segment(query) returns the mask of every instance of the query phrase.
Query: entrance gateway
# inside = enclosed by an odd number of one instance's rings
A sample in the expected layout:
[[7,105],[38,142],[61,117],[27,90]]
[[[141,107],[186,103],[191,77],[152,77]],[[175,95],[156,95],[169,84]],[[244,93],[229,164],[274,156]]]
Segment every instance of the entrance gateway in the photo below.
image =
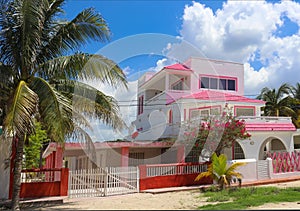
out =
[[68,194],[70,198],[81,197],[109,196],[112,195],[125,194],[139,192],[139,174],[138,167],[105,167],[107,168],[86,169],[80,170],[70,171],[69,176],[69,181]]

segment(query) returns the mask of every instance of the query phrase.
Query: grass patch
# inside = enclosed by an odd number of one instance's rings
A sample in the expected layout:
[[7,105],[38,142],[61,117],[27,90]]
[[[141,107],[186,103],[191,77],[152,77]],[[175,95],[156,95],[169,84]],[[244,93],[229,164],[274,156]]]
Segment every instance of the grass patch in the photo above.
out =
[[221,202],[221,203],[206,205],[198,207],[199,209],[212,210],[238,210],[245,209],[262,205],[266,203],[290,202],[300,201],[300,188],[287,188],[265,187],[250,187],[246,188],[241,188],[234,190],[224,190],[217,192],[207,192],[203,193],[203,197],[208,197],[207,201],[210,202]]

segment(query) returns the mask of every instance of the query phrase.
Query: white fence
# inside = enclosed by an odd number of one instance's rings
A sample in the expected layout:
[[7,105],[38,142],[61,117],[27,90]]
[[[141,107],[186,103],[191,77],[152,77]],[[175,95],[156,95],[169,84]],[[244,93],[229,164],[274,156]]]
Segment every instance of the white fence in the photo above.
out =
[[137,167],[107,167],[105,168],[89,169],[70,171],[69,176],[69,187],[68,189],[69,197],[84,197],[105,196],[138,192],[139,190],[139,172]]
[[168,175],[185,174],[189,174],[205,172],[207,169],[208,165],[203,163],[195,164],[186,164],[182,163],[178,164],[174,163],[176,164],[166,164],[150,165],[146,165],[147,167],[147,177],[152,177],[157,176]]

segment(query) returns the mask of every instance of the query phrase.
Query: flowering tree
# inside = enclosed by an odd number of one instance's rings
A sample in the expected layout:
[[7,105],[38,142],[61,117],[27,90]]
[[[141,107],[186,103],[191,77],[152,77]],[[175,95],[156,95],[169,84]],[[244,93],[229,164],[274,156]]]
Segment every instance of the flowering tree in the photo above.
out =
[[196,132],[195,129],[188,133],[185,133],[186,138],[189,140],[193,139],[194,141],[193,149],[196,149],[199,153],[200,157],[204,158],[203,161],[208,161],[213,153],[214,152],[219,156],[224,148],[230,148],[234,144],[236,140],[243,140],[248,139],[252,136],[246,131],[245,125],[245,121],[241,119],[238,119],[232,115],[232,112],[224,111],[221,115],[209,116],[207,119],[199,121],[198,129]]

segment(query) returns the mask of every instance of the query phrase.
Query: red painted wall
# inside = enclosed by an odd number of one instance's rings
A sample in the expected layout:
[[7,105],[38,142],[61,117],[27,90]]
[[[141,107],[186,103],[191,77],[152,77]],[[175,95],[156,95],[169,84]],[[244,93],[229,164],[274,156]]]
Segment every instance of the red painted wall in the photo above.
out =
[[57,182],[41,182],[23,183],[21,185],[20,198],[35,198],[53,196],[60,196],[60,183],[59,181]]
[[63,168],[61,169],[44,169],[38,170],[40,169],[30,170],[23,170],[23,172],[36,172],[40,171],[43,172],[48,171],[54,173],[60,173],[60,179],[59,181],[43,182],[35,182],[21,183],[20,198],[38,198],[42,197],[59,196],[67,196],[68,194],[68,187],[69,169],[67,168]]
[[198,174],[198,173],[194,174],[176,175],[174,175],[158,176],[145,178],[141,178],[140,181],[140,191],[148,189],[162,188],[173,187],[187,186],[198,185],[212,184],[213,183],[212,179],[208,178],[203,179],[199,181],[194,181]]

